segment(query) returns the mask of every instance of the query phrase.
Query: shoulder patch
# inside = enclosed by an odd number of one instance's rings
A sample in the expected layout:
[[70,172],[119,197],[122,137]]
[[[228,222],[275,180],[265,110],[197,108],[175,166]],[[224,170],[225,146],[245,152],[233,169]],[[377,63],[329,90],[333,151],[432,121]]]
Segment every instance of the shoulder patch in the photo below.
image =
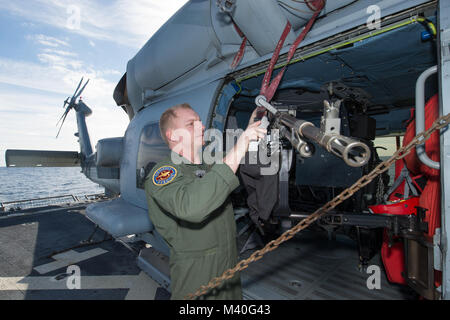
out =
[[158,186],[162,186],[167,184],[173,181],[177,175],[177,171],[174,167],[170,166],[163,166],[156,170],[153,175],[152,179],[153,183],[154,184]]

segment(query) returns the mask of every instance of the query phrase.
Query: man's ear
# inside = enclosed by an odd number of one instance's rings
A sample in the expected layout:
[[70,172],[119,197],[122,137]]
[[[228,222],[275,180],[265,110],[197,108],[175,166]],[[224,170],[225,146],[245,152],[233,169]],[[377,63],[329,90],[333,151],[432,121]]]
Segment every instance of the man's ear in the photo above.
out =
[[169,127],[165,132],[165,133],[167,140],[172,142],[174,141],[173,138],[172,131]]
[[169,128],[168,128],[165,133],[168,141],[173,142],[178,142],[179,139],[178,138],[173,129]]

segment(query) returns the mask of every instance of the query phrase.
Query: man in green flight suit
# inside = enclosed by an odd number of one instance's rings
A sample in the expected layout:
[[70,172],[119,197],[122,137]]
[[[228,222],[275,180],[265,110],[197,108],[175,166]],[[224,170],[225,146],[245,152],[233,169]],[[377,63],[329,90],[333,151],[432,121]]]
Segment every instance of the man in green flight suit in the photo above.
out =
[[[223,160],[211,165],[203,163],[202,158],[203,135],[205,128],[202,124],[198,114],[187,104],[181,104],[170,108],[163,113],[160,120],[161,135],[171,150],[171,154],[154,166],[146,179],[145,184],[150,218],[158,231],[168,243],[170,250],[171,299],[183,299],[187,294],[195,292],[201,285],[205,285],[214,277],[220,276],[226,270],[235,266],[237,262],[236,229],[233,209],[229,195],[240,184],[235,174],[241,161],[248,149],[249,142],[264,137],[266,130],[259,128],[260,122],[254,122],[255,112],[251,116],[248,127],[238,139],[236,144],[226,155]],[[240,275],[236,275],[202,297],[204,299],[242,299]]]

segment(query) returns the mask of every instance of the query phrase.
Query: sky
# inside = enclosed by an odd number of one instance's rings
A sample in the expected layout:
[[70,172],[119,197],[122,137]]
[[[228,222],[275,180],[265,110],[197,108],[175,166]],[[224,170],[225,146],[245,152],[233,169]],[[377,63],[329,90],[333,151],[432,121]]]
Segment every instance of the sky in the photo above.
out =
[[149,39],[187,0],[82,0],[74,1],[52,0],[0,0],[0,166],[5,166],[4,152],[9,149],[79,151],[79,146],[73,133],[77,132],[75,114],[73,109],[69,114],[58,138],[56,124],[64,111],[62,107],[65,99],[72,95],[81,77],[91,80],[82,95],[83,101],[94,111],[86,120],[93,148],[99,139],[123,136],[129,121],[128,116],[113,100],[113,90],[125,72],[127,63]]

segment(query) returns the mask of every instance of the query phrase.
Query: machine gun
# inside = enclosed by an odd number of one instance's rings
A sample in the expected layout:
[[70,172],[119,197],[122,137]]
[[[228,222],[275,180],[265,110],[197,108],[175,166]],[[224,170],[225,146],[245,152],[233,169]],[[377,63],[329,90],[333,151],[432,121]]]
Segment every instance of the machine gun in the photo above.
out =
[[265,109],[272,114],[272,129],[278,129],[280,136],[286,138],[299,153],[301,157],[307,158],[312,156],[314,152],[314,147],[311,142],[316,143],[324,148],[329,152],[344,160],[346,164],[352,167],[360,167],[367,164],[371,156],[371,152],[368,146],[360,141],[340,134],[340,126],[341,120],[339,117],[340,100],[333,102],[324,101],[324,112],[321,121],[321,126],[318,128],[310,122],[299,119],[285,112],[281,112],[275,107],[268,102],[264,96],[258,95],[255,101],[256,105],[263,110]]

